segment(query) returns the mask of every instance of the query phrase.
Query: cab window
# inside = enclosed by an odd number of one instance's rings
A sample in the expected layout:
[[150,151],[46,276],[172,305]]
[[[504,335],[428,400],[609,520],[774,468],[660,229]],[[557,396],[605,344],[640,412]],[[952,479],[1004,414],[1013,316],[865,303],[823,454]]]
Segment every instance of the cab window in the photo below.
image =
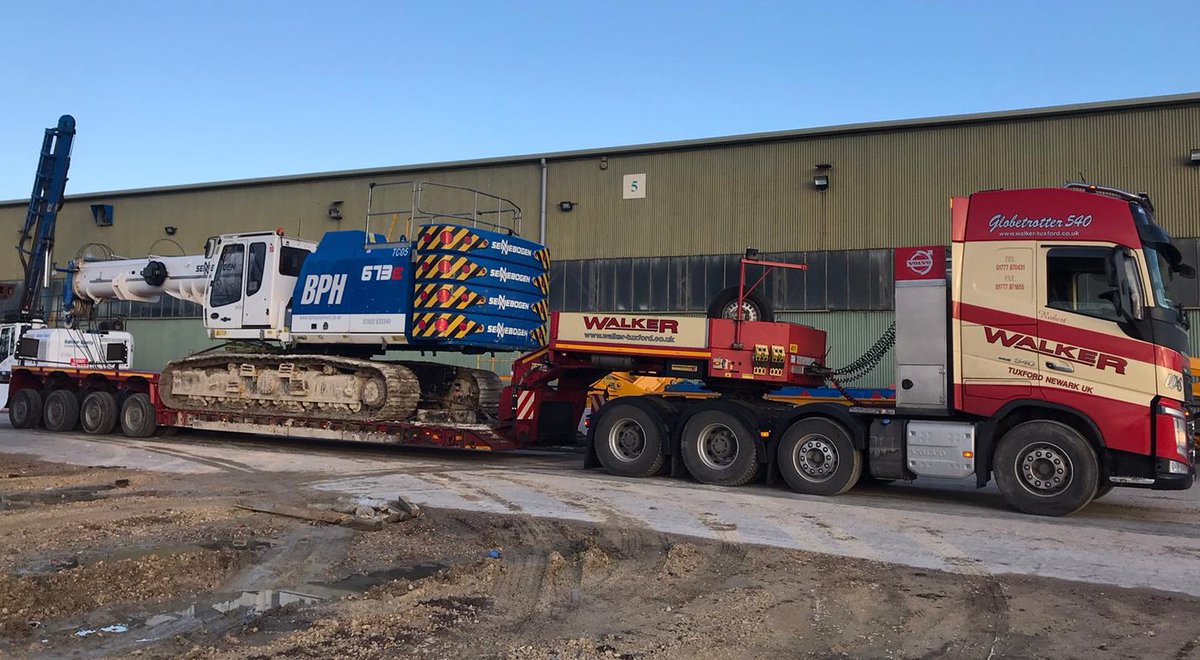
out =
[[1120,321],[1114,301],[1116,292],[1108,283],[1105,263],[1110,250],[1106,248],[1058,248],[1048,251],[1046,272],[1047,282],[1047,306],[1055,309],[1113,321]]
[[212,281],[210,295],[210,305],[215,308],[236,302],[241,299],[244,262],[244,246],[240,244],[230,244],[223,248],[217,267],[217,271]]
[[246,289],[246,295],[249,296],[256,294],[260,289],[262,285],[262,281],[265,268],[266,254],[266,243],[262,242],[255,242],[250,245],[249,250],[249,258]]
[[306,250],[301,249],[289,246],[282,246],[280,251],[279,268],[279,274],[286,276],[297,277],[300,275],[304,262],[310,253]]
[[12,352],[13,334],[13,330],[11,327],[0,329],[0,360],[6,359]]

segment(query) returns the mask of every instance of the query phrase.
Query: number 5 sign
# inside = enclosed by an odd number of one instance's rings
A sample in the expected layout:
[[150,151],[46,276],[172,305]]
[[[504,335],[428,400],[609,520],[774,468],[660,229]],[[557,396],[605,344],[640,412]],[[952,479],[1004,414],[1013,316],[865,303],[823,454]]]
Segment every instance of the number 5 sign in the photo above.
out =
[[623,180],[623,199],[641,199],[646,197],[646,173],[634,174],[624,175]]

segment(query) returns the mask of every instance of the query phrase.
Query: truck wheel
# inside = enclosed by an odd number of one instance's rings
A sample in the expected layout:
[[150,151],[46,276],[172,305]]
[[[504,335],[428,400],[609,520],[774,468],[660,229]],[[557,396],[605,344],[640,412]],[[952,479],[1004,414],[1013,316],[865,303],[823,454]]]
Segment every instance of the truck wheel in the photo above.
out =
[[998,486],[1008,503],[1022,512],[1035,515],[1058,516],[1070,514],[1080,509],[1093,499],[1099,484],[1099,470],[1097,456],[1087,441],[1074,429],[1060,422],[1040,420],[1022,423],[1008,431],[1001,439],[996,449],[993,471]]
[[78,398],[74,392],[64,389],[58,389],[50,393],[46,399],[43,414],[43,424],[49,430],[59,432],[73,431],[78,422],[80,409]]
[[109,392],[103,391],[95,391],[88,394],[84,399],[81,409],[81,426],[86,433],[96,435],[105,435],[111,433],[117,425],[118,419],[118,411],[115,396]]
[[594,433],[595,450],[599,461],[607,472],[614,475],[628,477],[648,477],[659,472],[665,461],[663,450],[665,441],[661,422],[655,416],[638,406],[631,403],[614,402],[600,417]]
[[756,475],[759,467],[756,449],[756,434],[735,416],[722,410],[707,410],[693,415],[684,426],[681,439],[681,451],[684,463],[691,475],[698,481],[705,484],[728,486],[739,486],[751,482]]
[[12,427],[19,429],[31,429],[36,427],[42,419],[43,409],[42,397],[38,391],[31,389],[26,389],[18,391],[10,397],[9,416]]
[[853,446],[850,432],[842,425],[832,420],[816,417],[801,420],[791,425],[783,435],[778,446],[777,463],[781,475],[791,488],[799,493],[830,496],[843,494],[855,486],[862,475],[862,453]]
[[[743,299],[742,310],[742,320],[770,322],[774,321],[774,312],[767,300],[756,292],[751,292]],[[734,286],[723,290],[714,299],[708,310],[707,317],[714,318],[735,319],[737,315],[738,287]]]
[[143,438],[152,436],[156,428],[156,411],[147,394],[143,393],[136,393],[129,396],[124,402],[121,409],[120,421],[122,432],[127,436],[133,438]]

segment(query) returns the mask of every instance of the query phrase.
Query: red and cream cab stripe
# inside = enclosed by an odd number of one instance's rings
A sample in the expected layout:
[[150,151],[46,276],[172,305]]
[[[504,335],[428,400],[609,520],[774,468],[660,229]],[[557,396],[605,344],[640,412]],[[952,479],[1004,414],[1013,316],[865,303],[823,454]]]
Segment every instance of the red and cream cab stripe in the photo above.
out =
[[1145,342],[1086,329],[965,303],[956,302],[953,309],[954,317],[963,322],[983,325],[1022,333],[1032,326],[1037,327],[1040,339],[1095,351],[1132,361],[1143,362],[1175,371],[1183,372],[1187,366],[1182,355],[1176,351]]

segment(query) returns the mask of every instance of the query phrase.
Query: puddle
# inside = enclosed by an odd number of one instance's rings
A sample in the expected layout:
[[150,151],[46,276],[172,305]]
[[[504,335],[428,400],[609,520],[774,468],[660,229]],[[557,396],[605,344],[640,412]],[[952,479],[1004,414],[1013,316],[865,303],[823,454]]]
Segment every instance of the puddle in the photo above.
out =
[[437,562],[423,562],[417,564],[376,572],[352,575],[333,582],[325,583],[321,586],[331,589],[345,592],[345,595],[364,592],[373,587],[395,580],[403,579],[413,581],[432,576],[441,570],[447,569],[450,565]]
[[177,605],[164,610],[135,617],[128,628],[137,634],[128,638],[139,644],[152,643],[178,635],[202,626],[210,630],[225,627],[231,627],[248,618],[255,617],[275,609],[291,605],[311,605],[367,591],[372,588],[395,580],[420,580],[448,568],[448,563],[424,562],[371,573],[352,575],[332,582],[303,584],[285,588],[254,590],[230,593],[213,594],[203,600]]
[[93,501],[102,497],[104,492],[118,488],[119,486],[112,484],[94,486],[50,489],[38,491],[0,495],[0,510],[27,508],[36,504],[53,504],[57,503]]

